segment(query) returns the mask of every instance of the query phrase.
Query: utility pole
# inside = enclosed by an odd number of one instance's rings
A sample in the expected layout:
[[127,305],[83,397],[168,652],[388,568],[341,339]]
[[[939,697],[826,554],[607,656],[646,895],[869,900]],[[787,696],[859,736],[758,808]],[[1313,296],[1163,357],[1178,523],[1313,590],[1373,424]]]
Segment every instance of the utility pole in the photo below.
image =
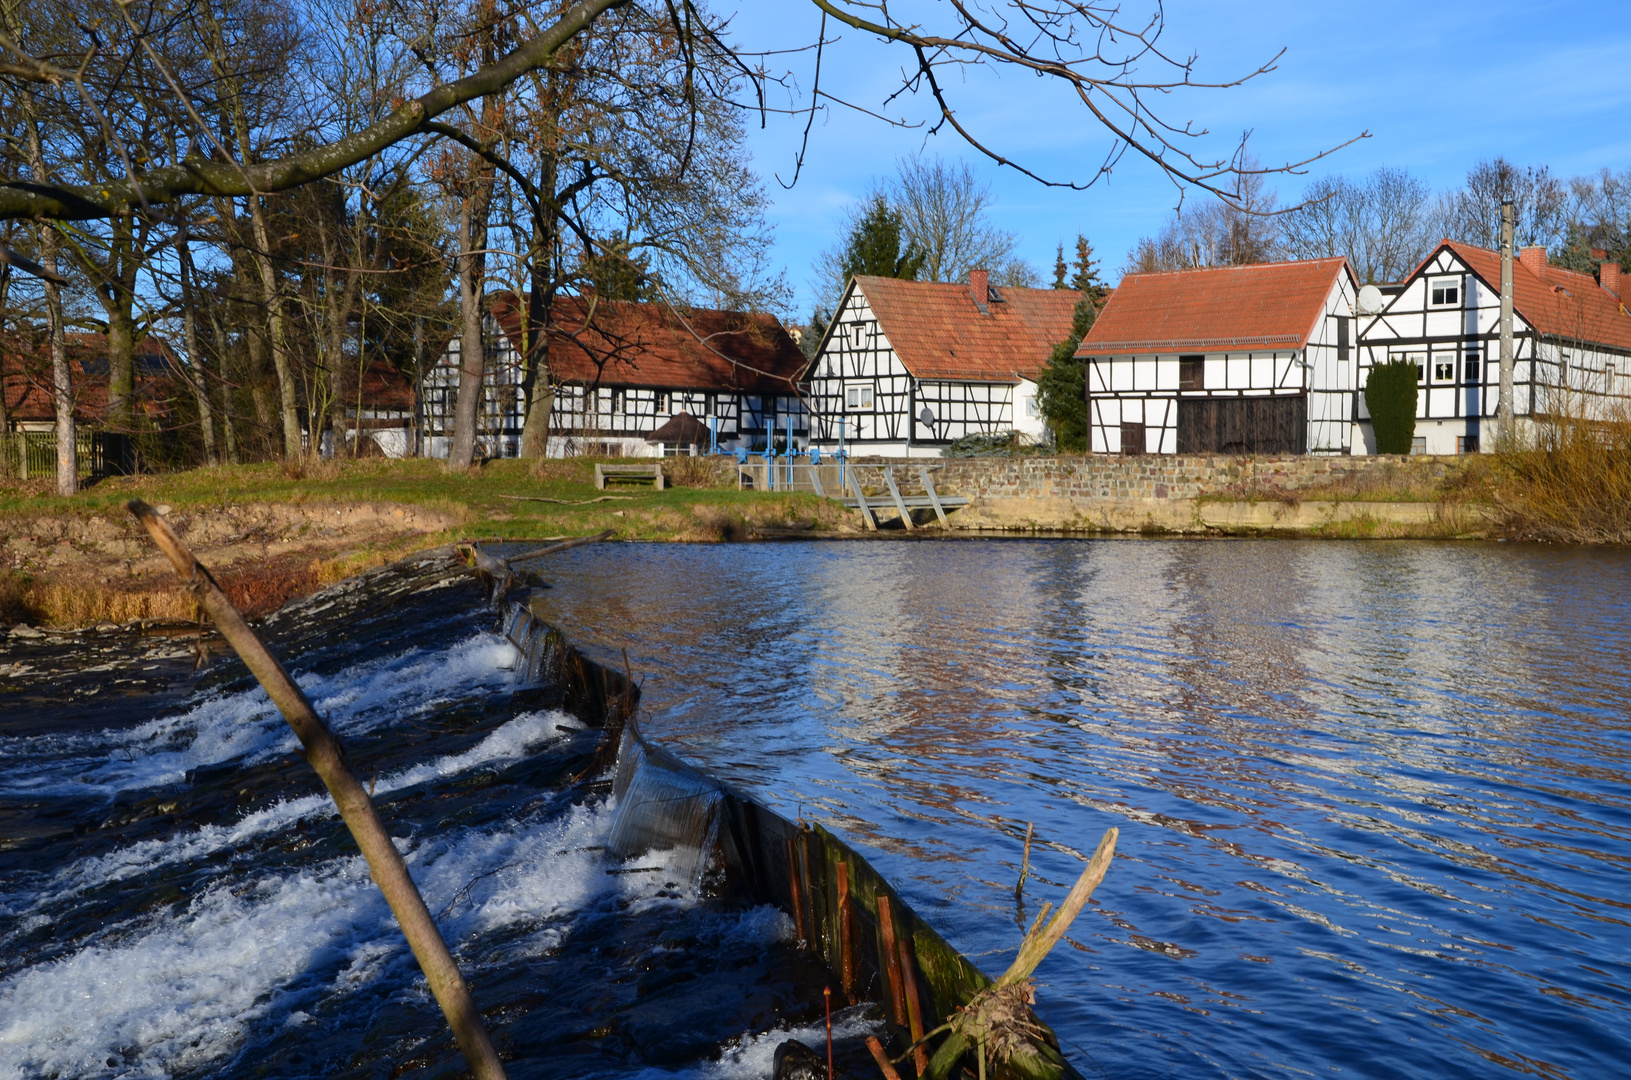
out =
[[1514,212],[1513,202],[1509,199],[1503,202],[1501,210],[1501,261],[1499,347],[1500,379],[1498,405],[1498,439],[1504,443],[1513,437],[1513,374],[1514,370],[1513,341],[1513,276]]

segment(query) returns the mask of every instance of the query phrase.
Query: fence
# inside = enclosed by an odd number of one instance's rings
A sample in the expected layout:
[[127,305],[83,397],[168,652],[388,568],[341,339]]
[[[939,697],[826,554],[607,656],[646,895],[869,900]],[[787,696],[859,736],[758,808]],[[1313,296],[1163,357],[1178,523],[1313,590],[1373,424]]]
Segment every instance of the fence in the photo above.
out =
[[[0,478],[25,480],[54,477],[57,471],[57,454],[56,435],[54,431],[0,433]],[[130,442],[129,437],[98,432],[78,431],[76,437],[78,474],[82,477],[106,474],[112,464],[114,471],[130,471]]]

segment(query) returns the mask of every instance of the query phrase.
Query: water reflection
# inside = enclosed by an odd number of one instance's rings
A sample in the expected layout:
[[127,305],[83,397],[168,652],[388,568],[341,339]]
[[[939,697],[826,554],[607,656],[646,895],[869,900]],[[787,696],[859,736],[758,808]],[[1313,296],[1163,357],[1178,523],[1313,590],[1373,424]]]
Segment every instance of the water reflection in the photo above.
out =
[[630,653],[660,737],[788,811],[821,819],[862,845],[954,942],[996,971],[1019,938],[1013,892],[1025,822],[1037,825],[1030,903],[1056,896],[1107,825],[1123,827],[1121,857],[1071,942],[1042,968],[1044,1010],[1085,1068],[1120,1076],[1239,1076],[1346,1070],[1368,1076],[1615,1075],[1631,1054],[1631,908],[1618,894],[1631,856],[1626,591],[1631,554],[1439,543],[933,542],[578,549],[556,564],[551,604],[576,636]]

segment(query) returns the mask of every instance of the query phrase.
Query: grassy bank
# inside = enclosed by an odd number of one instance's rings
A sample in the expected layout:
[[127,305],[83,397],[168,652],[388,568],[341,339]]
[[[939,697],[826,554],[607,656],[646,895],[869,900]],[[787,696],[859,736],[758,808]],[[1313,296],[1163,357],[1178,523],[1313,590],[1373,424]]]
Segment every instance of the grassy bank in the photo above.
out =
[[682,459],[668,463],[671,488],[662,492],[630,485],[599,492],[593,487],[593,460],[496,461],[463,476],[450,474],[436,461],[375,459],[294,466],[264,464],[100,480],[72,498],[55,496],[51,480],[0,483],[0,622],[55,626],[195,617],[191,603],[124,509],[135,496],[161,507],[242,608],[257,614],[351,574],[440,544],[481,539],[544,539],[613,530],[619,539],[714,542],[800,530],[828,532],[854,529],[843,507],[811,496],[736,491],[734,465],[718,460]]
[[1580,544],[1631,544],[1631,408],[1622,406],[1608,420],[1586,421],[1567,415],[1553,416],[1536,425],[1533,439],[1525,444],[1501,446],[1497,451],[1487,480],[1491,499],[1500,509],[1506,534],[1516,539]]

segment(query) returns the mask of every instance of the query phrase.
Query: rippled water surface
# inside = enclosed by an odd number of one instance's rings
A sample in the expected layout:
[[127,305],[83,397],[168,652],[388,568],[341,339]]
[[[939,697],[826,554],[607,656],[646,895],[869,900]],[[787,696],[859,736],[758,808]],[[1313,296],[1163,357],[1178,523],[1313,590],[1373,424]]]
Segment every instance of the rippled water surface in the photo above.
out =
[[[456,1075],[461,1060],[390,914],[283,721],[231,660],[191,673],[195,658],[182,638],[119,631],[0,642],[0,1077],[387,1077]],[[758,1080],[789,1023],[811,1042],[824,972],[791,944],[791,921],[778,910],[697,898],[686,875],[660,854],[618,861],[604,851],[614,812],[609,783],[587,778],[599,734],[557,708],[548,691],[520,683],[512,646],[496,634],[477,587],[444,559],[430,559],[337,588],[274,618],[267,630],[302,686],[341,737],[465,972],[512,1077],[634,1077],[650,1069],[698,1080]],[[861,1010],[839,1016],[840,1052],[853,1054],[871,1024]]]
[[[1631,554],[1470,544],[963,540],[705,547],[605,546],[573,550],[551,566],[550,607],[577,640],[629,651],[657,735],[680,751],[785,809],[824,821],[857,844],[955,944],[997,973],[1041,900],[1058,898],[1106,827],[1121,828],[1119,858],[1069,940],[1041,969],[1041,1010],[1088,1076],[1621,1077],[1631,1070],[1631,625]],[[1026,822],[1036,825],[1036,871],[1020,905],[1014,895]]]
[[[1040,1009],[1087,1077],[1622,1077],[1631,1058],[1630,554],[1467,544],[929,540],[710,546],[596,545],[549,561],[547,607],[572,638],[642,678],[651,733],[780,809],[824,822],[860,847],[955,945],[998,973],[1043,899],[1056,901],[1106,827],[1121,829],[1120,855],[1093,903],[1042,969]],[[281,723],[228,662],[196,673],[185,639],[90,634],[49,642],[0,640],[0,1076],[445,1076],[458,1060],[392,923]],[[518,1076],[765,1078],[780,1016],[804,1023],[823,976],[792,951],[780,913],[694,900],[657,859],[618,866],[602,853],[611,815],[604,786],[571,784],[595,740],[512,672],[513,655],[466,582],[433,560],[373,577],[274,620],[271,633],[370,781]],[[1034,876],[1015,902],[1025,824],[1035,823]]]

